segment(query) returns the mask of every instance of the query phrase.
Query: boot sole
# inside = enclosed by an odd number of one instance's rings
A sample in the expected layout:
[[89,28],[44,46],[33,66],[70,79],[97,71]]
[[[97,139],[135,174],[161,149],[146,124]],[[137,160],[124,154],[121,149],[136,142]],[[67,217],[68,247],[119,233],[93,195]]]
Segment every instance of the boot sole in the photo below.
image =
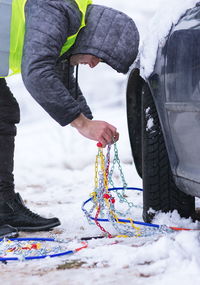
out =
[[15,226],[15,229],[16,227],[18,231],[42,231],[49,230],[60,225],[62,223],[58,222],[56,223],[54,223],[43,226],[33,227],[19,227]]
[[14,233],[9,233],[4,235],[0,235],[0,239],[7,238],[15,238],[19,236],[18,232],[12,232]]

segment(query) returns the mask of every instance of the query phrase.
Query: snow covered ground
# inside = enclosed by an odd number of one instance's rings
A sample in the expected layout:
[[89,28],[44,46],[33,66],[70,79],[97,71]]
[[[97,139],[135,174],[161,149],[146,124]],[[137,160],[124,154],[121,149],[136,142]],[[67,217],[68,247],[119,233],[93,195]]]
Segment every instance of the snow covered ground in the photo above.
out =
[[[102,235],[95,225],[89,225],[81,210],[82,203],[88,198],[94,187],[94,161],[97,150],[95,142],[89,141],[82,137],[71,127],[62,128],[50,118],[44,112],[33,100],[24,88],[20,76],[9,78],[9,83],[20,104],[22,112],[21,122],[18,128],[18,134],[16,142],[15,175],[16,191],[20,193],[27,204],[31,209],[47,217],[58,216],[63,224],[50,233],[46,232],[33,234],[21,233],[21,236],[40,237],[48,237],[53,235],[66,240],[71,239],[75,244],[81,237]],[[3,264],[0,264],[2,284],[62,284],[72,285],[95,284],[116,284],[121,283],[143,285],[151,283],[155,285],[175,284],[179,282],[183,285],[190,283],[194,285],[199,284],[200,259],[199,255],[200,245],[200,236],[198,232],[183,232],[167,235],[157,235],[153,237],[123,238],[96,240],[88,241],[88,248],[72,256],[45,260]],[[92,71],[86,67],[81,67],[80,84],[85,95],[93,111],[95,118],[105,120],[116,126],[120,133],[120,140],[118,144],[119,154],[125,176],[129,186],[141,187],[142,183],[136,172],[132,160],[128,137],[126,117],[125,94],[127,76],[118,74],[103,64]],[[160,4],[169,12],[168,20],[174,23],[184,10],[179,7],[189,8],[199,1],[189,0],[156,0],[99,0],[94,3],[106,5],[124,11],[135,20],[141,34],[141,44],[140,51],[147,73],[151,71],[155,57],[156,48],[159,43],[157,36],[164,37],[169,26],[158,25],[153,37],[157,42],[148,41],[148,46],[144,47],[143,42],[147,35],[151,19],[155,22],[158,17],[157,9]],[[156,219],[155,223],[194,228],[199,227],[190,220],[180,219],[175,211],[172,215],[160,214]],[[142,201],[141,193],[127,193],[130,200],[141,206]],[[141,209],[137,207],[134,211],[133,219],[142,220]],[[69,269],[59,269],[64,264],[68,264]],[[112,234],[116,234],[113,228],[107,225]],[[167,24],[167,11],[163,22]],[[146,58],[148,47],[150,56]],[[163,18],[159,17],[161,24]]]

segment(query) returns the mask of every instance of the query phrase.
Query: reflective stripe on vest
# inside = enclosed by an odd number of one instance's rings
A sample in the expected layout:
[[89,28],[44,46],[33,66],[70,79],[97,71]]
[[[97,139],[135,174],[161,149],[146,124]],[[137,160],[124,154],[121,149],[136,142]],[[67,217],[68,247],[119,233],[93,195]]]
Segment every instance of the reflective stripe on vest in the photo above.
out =
[[0,0],[0,76],[4,77],[8,75],[9,71],[9,64],[10,46],[10,29],[11,25],[12,5],[12,0]]
[[[5,76],[16,74],[21,72],[21,66],[23,47],[24,42],[25,26],[25,21],[24,8],[27,0],[0,0],[0,77],[7,77]],[[61,55],[67,51],[75,42],[77,35],[81,28],[85,26],[85,16],[88,4],[92,4],[92,0],[73,0],[77,3],[78,7],[82,14],[82,20],[79,29],[76,34],[71,36],[67,38],[65,43],[61,51]]]

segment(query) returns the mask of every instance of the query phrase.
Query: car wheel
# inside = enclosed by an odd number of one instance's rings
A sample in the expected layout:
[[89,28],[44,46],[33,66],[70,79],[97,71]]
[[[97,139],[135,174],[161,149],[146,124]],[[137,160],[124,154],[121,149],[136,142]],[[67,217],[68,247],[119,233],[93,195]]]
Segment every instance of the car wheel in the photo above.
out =
[[147,84],[144,84],[142,91],[142,158],[143,190],[143,218],[145,222],[151,222],[154,216],[156,211],[168,212],[176,209],[182,217],[189,217],[194,215],[195,209],[195,198],[186,194],[178,189],[173,179],[164,139],[158,115],[151,92]]

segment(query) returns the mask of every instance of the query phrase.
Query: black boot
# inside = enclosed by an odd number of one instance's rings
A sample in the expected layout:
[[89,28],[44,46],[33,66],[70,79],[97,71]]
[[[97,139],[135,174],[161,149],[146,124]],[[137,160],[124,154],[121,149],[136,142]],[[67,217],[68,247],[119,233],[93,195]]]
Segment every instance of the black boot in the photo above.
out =
[[19,122],[20,116],[19,107],[17,102],[7,85],[5,79],[0,78],[0,226],[7,224],[11,226],[15,227],[19,230],[30,231],[34,231],[47,230],[59,225],[60,225],[60,221],[56,218],[48,219],[43,218],[36,214],[32,212],[24,205],[20,196],[14,192],[13,164],[14,154],[14,140],[16,133],[16,129],[15,124]]
[[18,230],[15,228],[9,225],[4,225],[0,226],[0,238],[13,238],[18,236]]
[[15,227],[19,230],[24,231],[38,231],[47,230],[59,225],[60,225],[60,221],[56,218],[47,219],[43,218],[36,214],[30,211],[24,204],[19,194],[14,194],[14,190],[13,173],[12,175],[13,167],[14,141],[14,136],[0,136],[0,226],[7,224],[11,226]]
[[2,221],[5,223],[17,228],[20,231],[40,231],[52,229],[52,228],[60,225],[60,222],[58,218],[44,218],[34,213],[27,208],[23,202],[19,194],[20,193],[15,193],[15,198],[7,201],[1,202],[0,203],[0,221]]

